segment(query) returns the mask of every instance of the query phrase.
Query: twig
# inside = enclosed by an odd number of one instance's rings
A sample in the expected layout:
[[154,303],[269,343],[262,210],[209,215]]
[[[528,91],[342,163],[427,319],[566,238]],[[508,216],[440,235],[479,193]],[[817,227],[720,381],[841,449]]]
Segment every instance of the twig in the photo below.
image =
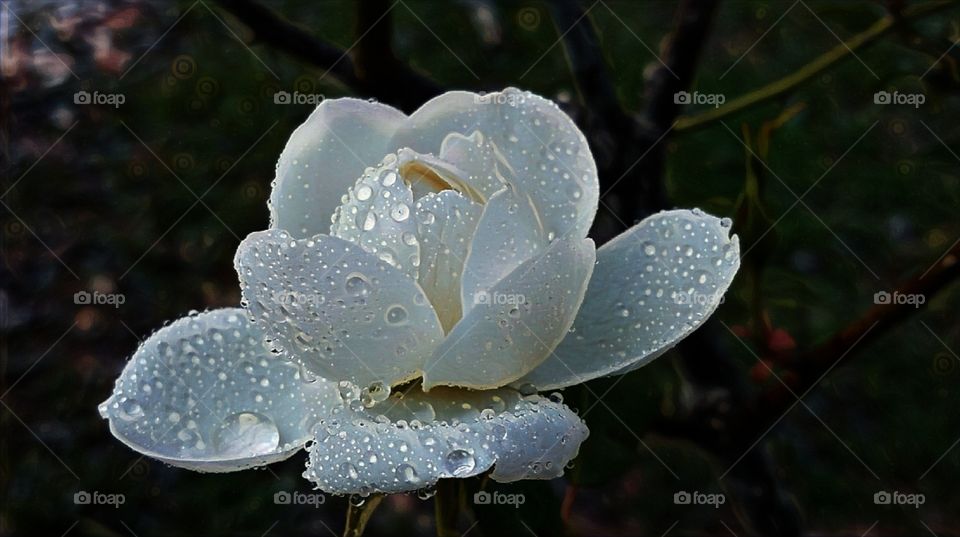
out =
[[825,70],[877,40],[903,21],[920,19],[957,5],[957,0],[937,0],[928,3],[913,5],[903,9],[899,15],[888,15],[878,20],[867,29],[857,34],[790,74],[782,78],[734,99],[724,105],[693,116],[683,116],[677,119],[674,129],[678,131],[687,131],[699,128],[753,106],[777,97],[793,89],[816,76]]
[[[409,112],[427,100],[443,91],[439,85],[398,61],[388,62],[390,83],[381,83],[381,78],[369,78],[370,70],[359,73],[349,52],[319,40],[304,30],[284,19],[275,12],[253,0],[216,0],[223,9],[252,30],[255,39],[311,65],[321,68],[357,93],[370,96]],[[361,35],[359,46],[368,38],[373,42],[389,40],[389,34],[380,27]],[[371,7],[363,7],[364,13],[369,13],[380,4],[375,2]]]
[[631,131],[619,134],[627,138],[618,156],[618,173],[612,178],[614,182],[601,181],[601,189],[608,188],[606,199],[619,216],[620,228],[668,206],[663,183],[666,140],[679,110],[673,99],[678,92],[687,90],[690,86],[716,10],[718,0],[683,0],[677,9],[674,27],[660,56],[661,65],[651,75],[646,86],[644,111]]
[[365,530],[366,526],[373,514],[384,498],[384,494],[373,494],[362,500],[360,504],[355,504],[353,498],[349,501],[343,537],[361,537]]

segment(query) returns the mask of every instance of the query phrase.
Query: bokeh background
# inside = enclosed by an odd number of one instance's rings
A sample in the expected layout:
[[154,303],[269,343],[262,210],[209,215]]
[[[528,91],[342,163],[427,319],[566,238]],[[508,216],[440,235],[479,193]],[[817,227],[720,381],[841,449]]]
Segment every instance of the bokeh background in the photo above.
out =
[[[742,270],[711,323],[684,344],[641,371],[566,390],[563,397],[586,419],[592,432],[564,479],[496,487],[496,491],[526,495],[522,508],[476,506],[468,495],[485,483],[470,479],[456,528],[469,535],[960,535],[960,357],[960,326],[957,322],[960,184],[959,1],[946,1],[472,0],[302,1],[4,0],[0,6],[2,181],[0,188],[0,535],[338,535],[349,499],[329,496],[320,507],[275,505],[276,491],[310,492],[301,455],[262,470],[220,475],[196,474],[142,458],[114,439],[95,410],[140,339],[188,311],[239,304],[240,295],[231,257],[241,238],[267,226],[266,203],[277,157],[291,131],[309,115],[313,105],[276,103],[277,91],[328,98],[350,95],[386,101],[408,111],[444,89],[491,90],[516,86],[556,99],[587,134],[600,166],[603,197],[593,236],[601,242],[648,213],[667,207],[696,207],[733,219],[744,253]],[[435,535],[432,500],[402,494],[385,500],[368,526],[368,535]],[[75,504],[79,490],[124,495],[120,507]],[[720,506],[675,504],[678,491],[725,495]],[[122,305],[76,304],[78,291],[123,294]],[[923,505],[877,504],[876,492],[922,495]],[[875,293],[895,291],[922,304],[878,304]],[[123,103],[83,104],[80,91],[123,97]],[[676,104],[681,91],[691,92],[691,104]]]

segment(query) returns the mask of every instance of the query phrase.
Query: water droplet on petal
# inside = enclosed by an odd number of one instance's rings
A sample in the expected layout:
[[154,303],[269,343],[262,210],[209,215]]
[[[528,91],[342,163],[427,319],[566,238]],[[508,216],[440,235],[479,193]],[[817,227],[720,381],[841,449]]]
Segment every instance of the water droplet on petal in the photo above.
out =
[[252,457],[274,452],[278,448],[280,441],[280,433],[275,423],[269,418],[259,413],[247,412],[233,413],[226,417],[214,434],[213,440],[214,448],[220,455],[233,458]]
[[454,449],[446,456],[445,461],[446,470],[452,475],[457,477],[464,476],[473,471],[476,465],[475,458],[467,451],[460,449]]

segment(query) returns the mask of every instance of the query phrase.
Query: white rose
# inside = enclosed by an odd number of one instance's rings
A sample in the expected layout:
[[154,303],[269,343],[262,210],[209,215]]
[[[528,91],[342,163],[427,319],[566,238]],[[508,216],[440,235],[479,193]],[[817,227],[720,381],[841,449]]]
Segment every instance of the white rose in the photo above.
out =
[[511,89],[489,95],[452,91],[430,101],[409,117],[388,106],[355,99],[325,100],[293,134],[279,160],[270,203],[271,229],[251,234],[239,246],[235,260],[246,306],[191,315],[159,330],[136,351],[101,410],[115,435],[133,449],[175,465],[202,471],[232,471],[285,459],[313,440],[305,476],[325,491],[337,493],[401,492],[430,486],[441,478],[473,476],[489,470],[496,481],[558,477],[589,433],[579,417],[557,400],[538,396],[535,391],[562,388],[601,376],[626,373],[651,361],[699,326],[714,310],[740,264],[737,237],[729,235],[729,223],[697,211],[668,211],[651,216],[597,250],[586,236],[597,209],[599,189],[595,164],[583,134],[554,103],[527,92]]

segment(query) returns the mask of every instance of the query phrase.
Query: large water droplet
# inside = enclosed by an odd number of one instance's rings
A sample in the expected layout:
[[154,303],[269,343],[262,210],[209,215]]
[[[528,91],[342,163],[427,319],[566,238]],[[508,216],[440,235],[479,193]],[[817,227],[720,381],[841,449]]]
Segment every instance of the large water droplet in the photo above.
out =
[[406,322],[408,316],[407,311],[402,305],[397,304],[388,308],[385,315],[385,319],[388,324],[397,325]]
[[366,296],[370,291],[370,285],[368,279],[362,274],[354,272],[347,276],[345,284],[345,288],[347,293],[353,296]]
[[396,477],[407,484],[415,484],[421,481],[419,476],[415,468],[409,464],[404,463],[399,465],[396,469]]
[[464,450],[460,449],[456,449],[448,453],[445,459],[446,470],[455,477],[465,476],[475,469],[476,463],[475,458],[471,454]]
[[134,399],[126,399],[120,404],[119,411],[119,417],[124,420],[129,421],[134,421],[144,417],[144,411],[138,402]]
[[356,192],[356,196],[357,200],[361,201],[365,201],[369,199],[372,195],[372,190],[369,186],[365,185],[361,185]]
[[376,223],[376,216],[372,211],[368,212],[362,225],[362,229],[365,231],[370,231],[375,227]]
[[226,417],[214,434],[214,447],[218,454],[233,458],[252,457],[274,452],[278,448],[280,440],[280,433],[275,423],[269,418],[259,413],[247,412],[239,412]]
[[391,218],[398,222],[402,222],[406,220],[409,216],[410,212],[409,207],[403,203],[399,203],[391,209]]

